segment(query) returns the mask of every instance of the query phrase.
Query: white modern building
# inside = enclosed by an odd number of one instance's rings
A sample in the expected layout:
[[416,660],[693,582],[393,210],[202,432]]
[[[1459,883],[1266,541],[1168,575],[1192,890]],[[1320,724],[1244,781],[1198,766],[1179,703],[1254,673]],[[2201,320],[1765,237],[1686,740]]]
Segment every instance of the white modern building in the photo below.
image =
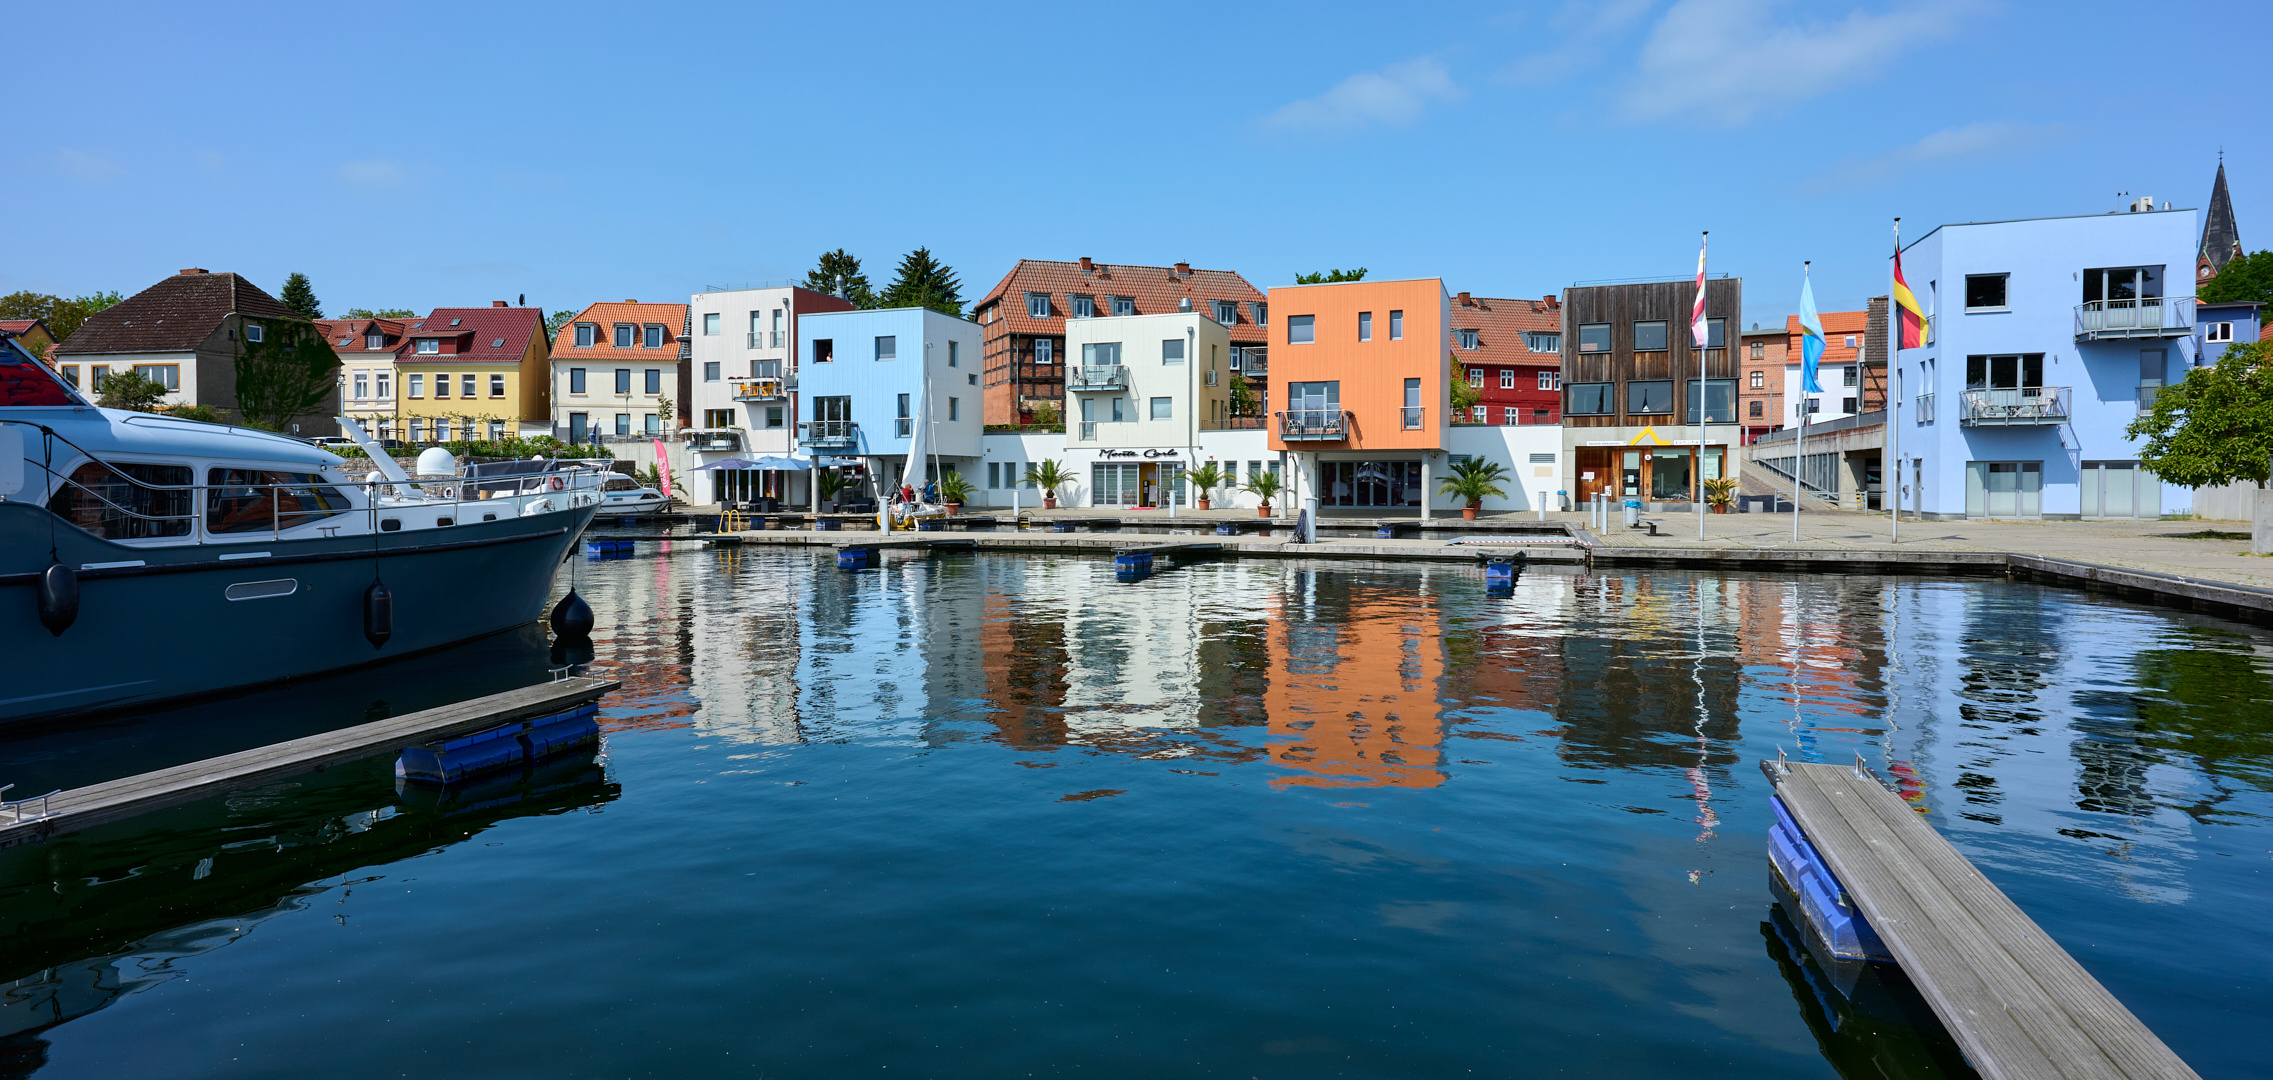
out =
[[[754,287],[716,288],[690,296],[688,427],[684,433],[690,462],[699,463],[734,458],[787,455],[796,452],[796,422],[800,414],[800,317],[813,313],[852,310],[848,301],[788,284]],[[747,500],[769,496],[800,503],[806,500],[804,480],[794,474],[744,470],[710,470],[688,491],[699,500]]]

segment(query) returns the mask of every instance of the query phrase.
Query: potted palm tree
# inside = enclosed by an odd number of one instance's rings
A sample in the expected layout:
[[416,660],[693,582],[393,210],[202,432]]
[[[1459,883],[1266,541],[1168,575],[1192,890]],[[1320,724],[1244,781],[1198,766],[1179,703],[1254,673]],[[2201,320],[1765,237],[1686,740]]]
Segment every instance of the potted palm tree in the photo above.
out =
[[1045,459],[1037,465],[1029,465],[1025,480],[1043,490],[1043,509],[1056,509],[1057,490],[1071,481],[1071,476],[1055,459]]
[[819,488],[814,513],[834,512],[837,497],[844,485],[843,478],[836,469],[830,468],[819,471]]
[[951,516],[958,514],[975,490],[969,480],[954,471],[944,471],[939,481],[939,491],[946,513]]
[[1720,514],[1727,513],[1734,500],[1735,493],[1739,486],[1739,481],[1733,478],[1723,477],[1703,480],[1706,500],[1713,513]]
[[1272,500],[1281,490],[1280,476],[1275,472],[1258,472],[1250,477],[1243,487],[1247,491],[1257,496],[1260,501],[1258,516],[1262,518],[1269,518],[1272,514]]
[[1488,497],[1504,497],[1506,493],[1498,482],[1507,476],[1506,468],[1499,463],[1480,458],[1470,458],[1454,464],[1452,475],[1440,480],[1440,493],[1457,497],[1463,500],[1463,519],[1476,520],[1482,499]]
[[1211,510],[1210,494],[1213,490],[1226,484],[1229,479],[1217,462],[1210,460],[1189,472],[1186,477],[1195,488],[1196,510]]

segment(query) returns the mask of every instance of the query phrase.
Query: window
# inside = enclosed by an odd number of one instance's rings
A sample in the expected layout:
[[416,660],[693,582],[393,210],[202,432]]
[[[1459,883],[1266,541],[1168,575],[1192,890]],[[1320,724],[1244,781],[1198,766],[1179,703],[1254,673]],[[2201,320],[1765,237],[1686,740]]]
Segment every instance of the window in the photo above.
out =
[[717,360],[703,363],[702,376],[704,382],[716,382],[721,380],[721,364]]
[[1722,318],[1708,318],[1706,322],[1707,331],[1705,348],[1712,349],[1725,348],[1725,334],[1726,320]]
[[1489,423],[1489,407],[1484,405],[1476,405],[1471,408],[1470,413],[1474,423]]
[[1513,406],[1504,406],[1503,411],[1503,425],[1515,425],[1520,423],[1520,408]]
[[1754,419],[1759,419],[1764,417],[1764,409],[1765,403],[1757,399],[1749,401],[1748,408],[1748,417]]
[[434,429],[436,441],[447,442],[451,440],[451,424],[449,419],[436,419]]
[[1560,353],[1560,332],[1527,331],[1524,335],[1527,350],[1536,353]]
[[1219,300],[1213,302],[1215,321],[1224,326],[1233,326],[1237,320],[1237,302]]
[[615,433],[620,436],[629,436],[630,430],[630,413],[616,413],[615,418]]
[[631,369],[614,369],[615,394],[626,395],[631,394],[631,379],[632,373]]
[[[99,537],[116,540],[189,535],[192,526],[193,492],[184,489],[195,483],[195,472],[188,466],[120,462],[108,466],[92,461],[79,465],[70,475],[71,484],[60,484],[48,503],[48,509],[64,520]],[[145,484],[178,490],[155,490]]]
[[1764,358],[1764,343],[1760,342],[1754,342],[1749,347],[1749,358],[1755,360],[1759,360]]
[[1543,391],[1555,391],[1560,389],[1560,371],[1539,371],[1537,375],[1537,389]]
[[649,395],[659,395],[662,391],[661,379],[662,373],[660,369],[649,368],[644,370],[644,392]]
[[1648,380],[1627,382],[1627,413],[1643,415],[1671,414],[1673,410],[1672,394],[1674,386],[1670,380]]
[[575,343],[576,347],[584,348],[593,347],[599,339],[597,324],[585,323],[576,323],[575,328]]
[[1164,396],[1150,398],[1150,417],[1155,420],[1168,420],[1173,419],[1173,398]]
[[1842,385],[1848,387],[1859,386],[1859,368],[1855,365],[1845,365],[1842,370]]
[[1112,296],[1110,300],[1112,314],[1116,316],[1126,316],[1135,314],[1133,297],[1123,296]]
[[631,324],[619,323],[614,325],[614,348],[629,348],[633,346],[636,328]]
[[769,429],[778,429],[783,427],[785,423],[785,410],[782,405],[766,406],[765,413],[765,427]]
[[833,362],[833,339],[822,338],[813,340],[813,359],[815,363],[826,363]]
[[1083,366],[1093,367],[1112,366],[1118,365],[1121,360],[1121,343],[1115,342],[1105,343],[1085,343],[1082,347]]
[[587,370],[580,367],[576,367],[568,369],[569,381],[569,392],[573,394],[585,394],[587,390]]
[[708,336],[718,336],[720,332],[720,313],[704,313],[703,318],[703,335]]
[[1258,326],[1267,326],[1267,303],[1259,301],[1249,301],[1249,308],[1252,321]]
[[1467,380],[1469,385],[1474,388],[1481,388],[1484,384],[1484,369],[1470,366],[1467,370]]
[[987,488],[991,490],[998,489],[1002,486],[1001,481],[1002,464],[997,462],[989,462],[987,468]]
[[1565,412],[1570,415],[1608,415],[1614,412],[1612,401],[1613,383],[1579,383],[1566,385],[1567,402]]
[[[573,445],[586,443],[591,433],[589,414],[584,412],[570,412],[569,417],[569,442]],[[418,421],[413,420],[414,440]]]
[[503,439],[505,430],[505,422],[501,420],[490,420],[488,424],[488,438],[492,441],[498,441]]
[[2212,343],[2225,343],[2233,341],[2231,322],[2206,323],[2206,330],[2205,341]]
[[1068,294],[1069,303],[1073,317],[1082,318],[1090,318],[1096,316],[1096,310],[1094,298],[1088,295],[1076,294]]
[[2145,266],[2087,269],[2082,274],[2083,299],[2086,303],[2105,302],[2108,307],[2135,307],[2137,301],[2161,298],[2164,266]]
[[1025,294],[1027,309],[1029,317],[1039,319],[1047,318],[1050,313],[1049,302],[1047,293],[1029,292]]
[[664,346],[664,328],[656,324],[648,324],[644,326],[643,347],[650,349],[658,349]]
[[419,339],[414,347],[417,354],[432,355],[440,354],[440,343],[438,339]]
[[[425,421],[421,418],[412,418],[409,423],[409,437],[412,442],[425,442]],[[582,414],[572,414],[572,420],[576,416]]]
[[1315,317],[1311,315],[1290,316],[1287,324],[1288,336],[1287,340],[1291,344],[1310,343],[1314,342],[1314,327]]
[[337,489],[325,483],[321,474],[262,470],[209,468],[206,528],[212,534],[290,529],[352,510],[349,500]]
[[2007,287],[2009,274],[1967,275],[1965,279],[1965,304],[1968,311],[1994,311],[2007,310]]
[[445,399],[451,396],[452,379],[448,373],[437,373],[434,377],[434,397],[438,399]]
[[506,396],[505,379],[504,374],[493,374],[490,376],[489,393],[490,398],[502,398]]
[[881,335],[874,338],[875,357],[876,361],[885,361],[896,360],[896,335]]
[[423,398],[424,374],[412,374],[407,377],[407,396],[411,398]]
[[1455,331],[1458,348],[1464,350],[1474,350],[1478,348],[1479,340],[1479,331],[1472,329],[1460,329]]
[[369,395],[369,377],[366,372],[358,371],[353,375],[353,398],[359,400],[367,399]]
[[1853,414],[1857,412],[1858,399],[1854,397],[1842,397],[1842,412],[1848,414]]
[[107,380],[109,369],[109,365],[93,365],[90,370],[90,390],[100,391]]
[[[1325,422],[1339,421],[1339,381],[1317,381],[1313,382],[1291,382],[1287,384],[1287,398],[1289,410],[1300,413],[1333,413],[1337,415],[1325,418]],[[1315,423],[1321,422],[1320,418],[1313,416],[1306,422]]]
[[[1705,404],[1704,423],[1733,423],[1736,419],[1736,385],[1734,379],[1711,379],[1703,381]],[[1698,423],[1698,394],[1699,380],[1688,380],[1687,423]]]
[[1810,396],[1803,403],[1795,406],[1795,412],[1804,407],[1805,412],[1811,415],[1820,413],[1822,403],[1820,398]]
[[948,367],[959,367],[959,341],[951,340],[947,342],[947,357]]
[[1185,360],[1185,341],[1180,338],[1163,340],[1161,346],[1162,364],[1167,365],[1182,365]]
[[258,343],[263,341],[265,329],[262,325],[256,322],[246,322],[244,329],[244,337],[249,342]]
[[643,417],[643,431],[651,436],[660,434],[660,425],[658,413],[645,413]]
[[2042,354],[2024,354],[2020,355],[1973,355],[1967,357],[1967,389],[2012,389],[2042,387]]
[[951,421],[959,420],[959,399],[951,396],[948,400],[948,419]]
[[1124,410],[1126,398],[1116,397],[1111,399],[1111,420],[1115,422],[1125,422]]
[[393,396],[392,391],[392,378],[390,372],[383,370],[376,373],[376,398],[384,400],[391,400]]
[[1358,318],[1358,340],[1363,343],[1372,341],[1373,317],[1371,312],[1360,312]]
[[79,387],[79,366],[74,364],[65,364],[59,366],[59,373],[63,379],[73,387]]
[[464,398],[473,398],[477,396],[476,391],[477,375],[470,373],[466,373],[461,376],[460,385],[461,392],[460,396]]
[[1579,333],[1578,352],[1607,352],[1611,350],[1611,324],[1607,323],[1580,324]]
[[1634,341],[1633,348],[1635,352],[1654,351],[1663,351],[1668,349],[1668,323],[1662,320],[1637,322],[1633,324]]
[[1764,371],[1755,370],[1749,373],[1749,388],[1754,389],[1760,389],[1764,388]]
[[159,365],[135,365],[133,370],[135,374],[159,385],[168,391],[178,391],[180,366],[176,364],[161,364]]
[[704,410],[703,428],[728,428],[733,426],[733,411],[728,409]]
[[1857,336],[1850,334],[1844,336],[1844,348],[1853,349],[1857,347]]

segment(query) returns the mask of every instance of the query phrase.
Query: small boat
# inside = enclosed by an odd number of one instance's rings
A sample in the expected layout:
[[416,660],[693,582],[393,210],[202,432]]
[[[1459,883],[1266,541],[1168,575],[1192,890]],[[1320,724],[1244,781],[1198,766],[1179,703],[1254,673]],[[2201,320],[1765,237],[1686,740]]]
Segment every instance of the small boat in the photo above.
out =
[[413,477],[350,419],[340,423],[371,458],[352,462],[320,447],[265,431],[95,407],[13,342],[0,338],[0,674],[0,723],[87,714],[230,691],[403,657],[527,624],[542,614],[558,566],[600,506],[604,469],[578,462],[518,461],[511,470],[458,470],[446,450],[430,450]]
[[643,485],[636,479],[618,474],[607,477],[601,491],[602,502],[598,517],[637,517],[650,515],[668,508],[671,500],[655,489]]

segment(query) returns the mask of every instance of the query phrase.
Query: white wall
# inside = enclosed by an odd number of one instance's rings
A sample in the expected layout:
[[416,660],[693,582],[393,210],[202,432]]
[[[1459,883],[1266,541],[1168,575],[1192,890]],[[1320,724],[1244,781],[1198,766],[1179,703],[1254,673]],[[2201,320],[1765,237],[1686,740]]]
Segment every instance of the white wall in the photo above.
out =
[[[1566,489],[1562,425],[1455,425],[1447,428],[1446,447],[1448,456],[1464,455],[1492,460],[1507,466],[1510,479],[1500,485],[1509,492],[1505,498],[1487,498],[1482,502],[1483,511],[1537,510],[1542,490],[1550,513],[1562,507],[1557,492]],[[1451,473],[1449,458],[1431,465],[1432,489],[1427,495],[1431,509],[1458,512],[1462,504],[1454,497],[1435,493],[1434,482]],[[1544,455],[1543,460],[1534,460],[1534,455]]]

